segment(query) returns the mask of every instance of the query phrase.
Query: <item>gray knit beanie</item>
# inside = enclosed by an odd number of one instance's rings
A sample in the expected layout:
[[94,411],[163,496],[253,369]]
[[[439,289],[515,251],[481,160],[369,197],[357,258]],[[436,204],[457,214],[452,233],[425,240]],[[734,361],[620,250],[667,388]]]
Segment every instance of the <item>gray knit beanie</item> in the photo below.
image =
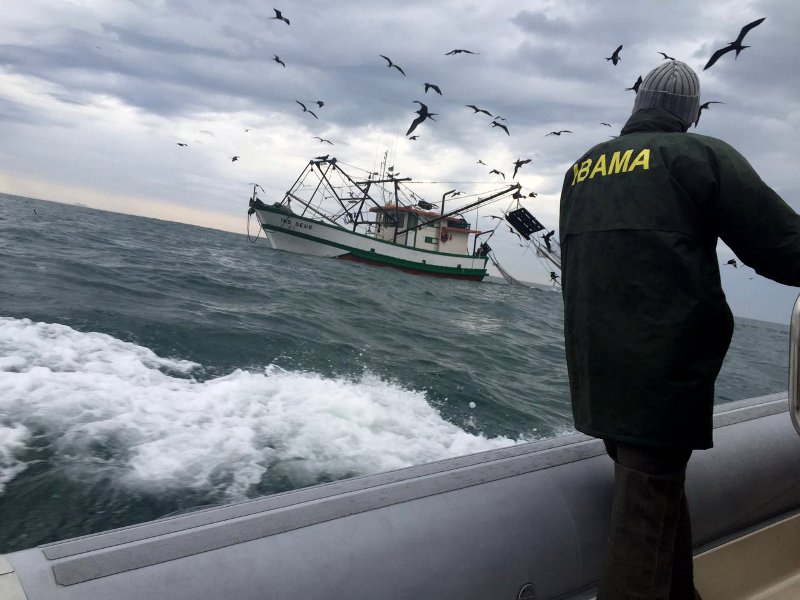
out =
[[668,111],[680,119],[687,129],[698,118],[700,89],[698,77],[690,67],[681,61],[670,60],[653,69],[644,79],[638,89],[633,108],[633,113],[642,109],[659,107]]

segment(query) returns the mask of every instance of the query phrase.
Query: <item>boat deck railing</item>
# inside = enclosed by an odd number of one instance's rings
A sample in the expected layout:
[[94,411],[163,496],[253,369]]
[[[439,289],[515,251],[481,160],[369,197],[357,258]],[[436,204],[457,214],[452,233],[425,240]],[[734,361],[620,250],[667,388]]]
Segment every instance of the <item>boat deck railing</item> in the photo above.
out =
[[789,410],[795,430],[800,434],[800,297],[799,295],[793,307],[790,322],[789,376],[788,398],[789,404]]

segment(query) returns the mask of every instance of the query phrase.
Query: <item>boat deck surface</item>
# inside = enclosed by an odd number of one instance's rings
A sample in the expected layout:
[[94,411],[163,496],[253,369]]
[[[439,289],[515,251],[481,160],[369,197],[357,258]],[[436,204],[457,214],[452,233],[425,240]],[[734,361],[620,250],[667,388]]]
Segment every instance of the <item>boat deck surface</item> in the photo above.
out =
[[[800,600],[800,513],[798,513],[709,549],[694,557],[694,573],[695,585],[703,600]],[[574,596],[569,600],[596,600],[595,593]]]
[[800,513],[695,556],[695,585],[704,600],[797,600],[800,596]]

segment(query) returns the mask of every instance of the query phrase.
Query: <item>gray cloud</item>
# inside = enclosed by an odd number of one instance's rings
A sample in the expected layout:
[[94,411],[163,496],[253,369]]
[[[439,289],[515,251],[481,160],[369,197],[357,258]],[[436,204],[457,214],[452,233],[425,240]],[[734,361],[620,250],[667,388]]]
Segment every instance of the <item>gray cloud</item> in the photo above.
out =
[[[755,0],[732,11],[727,3],[646,0],[621,7],[611,0],[527,3],[522,11],[516,1],[364,2],[311,0],[281,7],[291,25],[272,19],[273,9],[256,0],[233,3],[182,0],[100,3],[92,10],[66,2],[46,6],[11,0],[0,53],[0,114],[5,129],[0,148],[8,158],[0,172],[33,181],[147,198],[188,208],[196,205],[228,215],[241,215],[243,204],[230,202],[255,179],[277,200],[311,156],[327,153],[313,135],[334,139],[332,154],[369,169],[387,148],[402,172],[443,181],[490,181],[488,169],[508,170],[517,156],[534,159],[519,175],[540,193],[535,207],[555,225],[562,174],[587,148],[616,134],[631,112],[634,94],[624,89],[661,62],[660,50],[684,60],[699,71],[704,99],[725,101],[704,113],[697,132],[729,140],[796,209],[800,180],[790,158],[797,153],[800,85],[796,32],[800,27],[800,8],[788,0]],[[701,69],[712,52],[735,37],[742,25],[762,15],[768,19],[748,35],[750,45],[735,62],[729,55],[707,72]],[[425,102],[438,118],[419,127],[420,138],[412,142],[403,137],[417,107],[413,100]],[[474,114],[464,105],[474,104],[506,118],[511,136],[489,126],[491,118]],[[622,43],[622,60],[616,67],[604,59]],[[380,54],[388,55],[407,72],[407,78],[387,66]],[[443,96],[423,92],[424,81],[440,85]],[[468,48],[480,54],[445,56],[453,48]],[[320,118],[303,113],[294,100],[305,102]],[[552,129],[571,129],[572,135],[544,137]],[[277,53],[287,63],[285,69],[271,59]],[[234,166],[229,163],[232,154],[243,156]],[[177,148],[178,139],[189,142],[189,148]]]

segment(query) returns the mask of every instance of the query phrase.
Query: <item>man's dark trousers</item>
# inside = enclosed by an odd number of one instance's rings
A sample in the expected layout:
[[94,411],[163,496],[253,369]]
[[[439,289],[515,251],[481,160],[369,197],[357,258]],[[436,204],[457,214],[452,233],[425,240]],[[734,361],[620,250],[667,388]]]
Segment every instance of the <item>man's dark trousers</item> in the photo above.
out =
[[684,448],[659,448],[639,446],[604,440],[607,452],[615,462],[615,482],[610,532],[599,583],[597,600],[693,600],[697,598],[693,583],[691,526],[684,488],[686,467],[692,451]]

